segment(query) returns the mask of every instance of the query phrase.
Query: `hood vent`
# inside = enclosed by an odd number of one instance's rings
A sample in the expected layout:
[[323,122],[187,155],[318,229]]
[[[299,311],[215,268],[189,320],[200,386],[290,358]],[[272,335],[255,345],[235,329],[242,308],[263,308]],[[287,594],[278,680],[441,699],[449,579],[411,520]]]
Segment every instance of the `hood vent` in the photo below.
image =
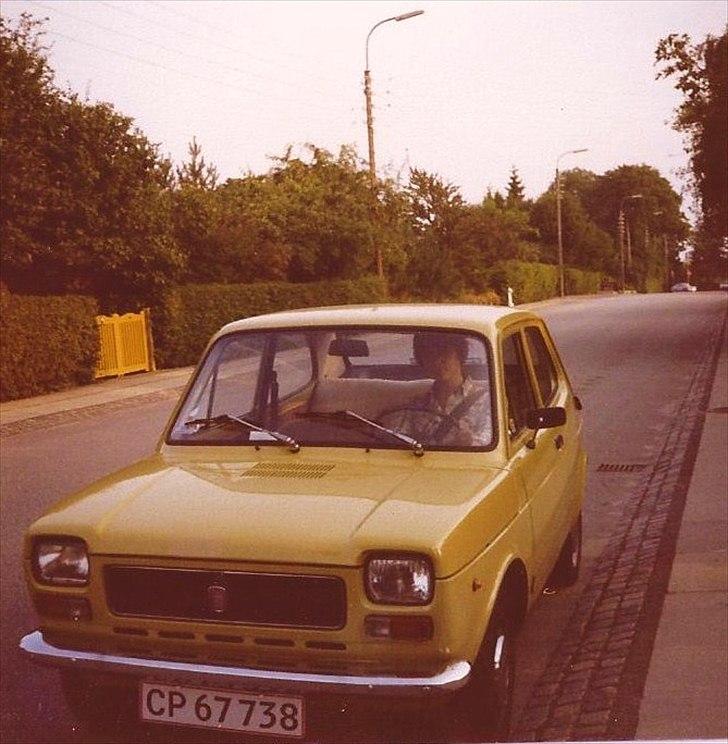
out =
[[263,462],[255,465],[240,475],[244,477],[262,477],[285,478],[304,478],[313,479],[322,478],[336,466],[329,464],[285,463]]

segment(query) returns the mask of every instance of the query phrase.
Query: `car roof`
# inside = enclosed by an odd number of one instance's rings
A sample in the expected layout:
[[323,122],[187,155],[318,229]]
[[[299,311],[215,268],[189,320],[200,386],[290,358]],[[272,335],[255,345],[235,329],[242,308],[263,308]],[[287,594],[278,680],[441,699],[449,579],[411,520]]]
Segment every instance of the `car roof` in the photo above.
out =
[[251,317],[235,321],[224,326],[217,335],[246,330],[277,328],[293,328],[301,326],[403,326],[448,327],[481,331],[507,325],[517,320],[537,319],[536,315],[530,311],[505,307],[467,304],[437,304],[433,303],[411,304],[398,304],[350,305],[289,310]]

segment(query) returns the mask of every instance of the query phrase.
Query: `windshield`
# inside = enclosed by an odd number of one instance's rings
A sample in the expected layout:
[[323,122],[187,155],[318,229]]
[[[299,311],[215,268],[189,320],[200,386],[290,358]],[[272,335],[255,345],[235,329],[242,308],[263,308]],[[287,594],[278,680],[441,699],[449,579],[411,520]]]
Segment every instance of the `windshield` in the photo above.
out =
[[169,444],[280,445],[287,437],[302,447],[311,446],[455,450],[490,449],[493,445],[494,417],[490,389],[490,360],[486,341],[481,336],[452,330],[346,328],[342,329],[316,329],[243,332],[223,337],[214,344],[182,405],[167,440]]

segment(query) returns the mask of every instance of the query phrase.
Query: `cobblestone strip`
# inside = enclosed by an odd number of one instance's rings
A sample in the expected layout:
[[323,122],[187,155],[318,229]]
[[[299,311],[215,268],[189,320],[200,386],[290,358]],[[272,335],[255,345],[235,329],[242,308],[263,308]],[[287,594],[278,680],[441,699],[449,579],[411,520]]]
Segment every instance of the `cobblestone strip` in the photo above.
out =
[[80,420],[88,419],[98,415],[114,412],[138,405],[166,400],[177,400],[184,386],[175,387],[98,404],[39,416],[5,424],[0,427],[0,438],[38,429],[70,423]]
[[634,735],[642,692],[668,580],[685,499],[708,401],[723,330],[717,324],[693,377],[689,391],[670,425],[664,446],[653,468],[633,495],[625,494],[624,528],[613,535],[600,557],[557,646],[532,692],[531,703],[516,726],[514,741],[631,739]]

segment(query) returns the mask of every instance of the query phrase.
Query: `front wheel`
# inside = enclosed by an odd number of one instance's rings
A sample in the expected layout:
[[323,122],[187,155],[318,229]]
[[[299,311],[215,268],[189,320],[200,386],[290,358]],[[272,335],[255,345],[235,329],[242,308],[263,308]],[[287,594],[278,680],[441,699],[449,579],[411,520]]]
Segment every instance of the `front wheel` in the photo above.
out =
[[580,513],[576,522],[570,531],[563,545],[558,559],[551,576],[549,583],[553,588],[571,587],[578,579],[580,571],[582,556],[582,517]]
[[469,726],[478,741],[486,740],[503,742],[508,740],[512,712],[515,675],[515,623],[507,597],[502,596],[497,601],[484,639],[473,667],[468,685],[459,695],[458,706],[460,719],[469,722]]

